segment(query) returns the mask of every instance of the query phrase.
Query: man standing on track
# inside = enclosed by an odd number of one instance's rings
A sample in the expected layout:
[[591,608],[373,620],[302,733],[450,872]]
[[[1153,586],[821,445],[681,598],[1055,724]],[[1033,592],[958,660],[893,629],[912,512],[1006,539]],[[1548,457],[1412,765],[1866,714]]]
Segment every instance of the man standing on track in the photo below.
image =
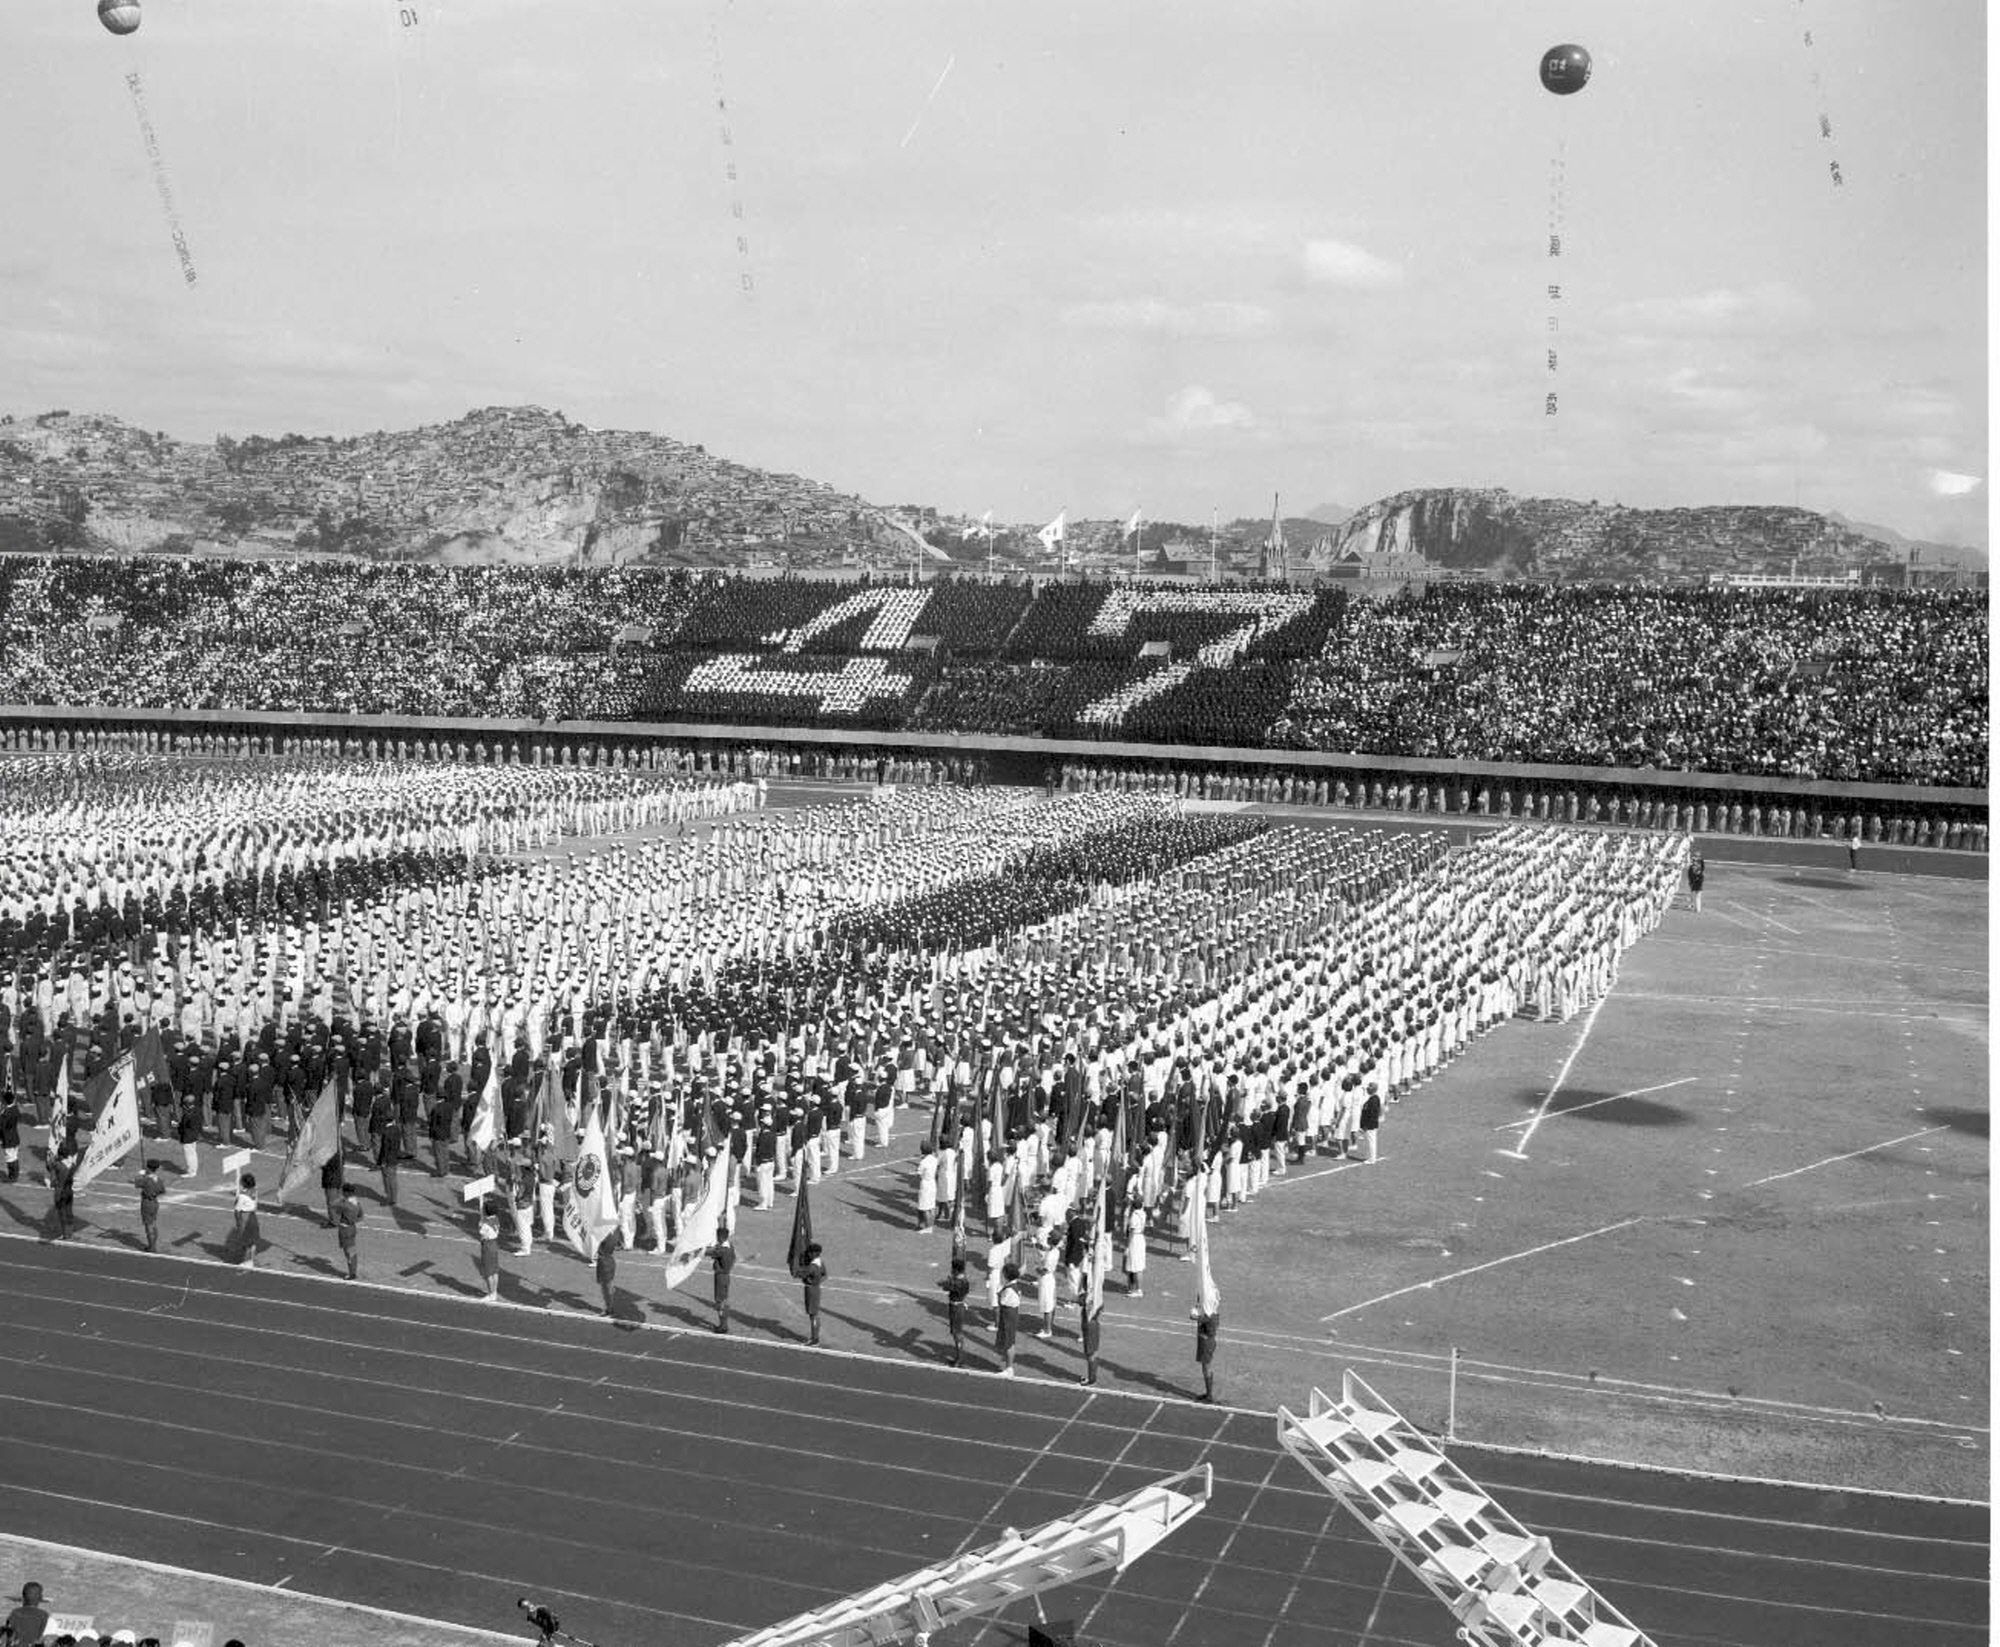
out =
[[713,1273],[713,1293],[717,1316],[716,1333],[726,1335],[729,1330],[729,1315],[731,1274],[737,1257],[731,1239],[729,1227],[725,1224],[719,1227],[716,1243],[712,1251]]
[[1204,1392],[1198,1399],[1205,1403],[1213,1403],[1214,1397],[1213,1361],[1219,1336],[1219,1304],[1212,1314],[1205,1312],[1198,1304],[1190,1313],[1197,1326],[1195,1355],[1202,1372]]
[[1687,880],[1693,912],[1700,913],[1702,893],[1705,880],[1705,859],[1698,850],[1691,854],[1687,869]]
[[148,1157],[142,1172],[133,1180],[139,1196],[139,1209],[146,1250],[150,1252],[157,1252],[158,1231],[157,1226],[159,1202],[164,1189],[155,1161]]
[[967,1319],[967,1299],[971,1284],[966,1272],[965,1261],[961,1256],[952,1260],[949,1277],[939,1283],[946,1295],[948,1327],[952,1343],[952,1367],[962,1366],[964,1336]]
[[820,1341],[821,1288],[828,1272],[823,1260],[821,1247],[816,1241],[805,1249],[805,1261],[799,1274],[804,1290],[804,1306],[809,1322],[808,1347],[819,1347]]
[[594,1259],[594,1270],[603,1300],[603,1312],[606,1319],[615,1319],[614,1297],[617,1268],[616,1253],[621,1234],[614,1228],[599,1242]]
[[352,1188],[343,1181],[339,1189],[339,1198],[334,1210],[334,1226],[350,1280],[358,1279],[358,1228],[363,1216],[363,1209]]

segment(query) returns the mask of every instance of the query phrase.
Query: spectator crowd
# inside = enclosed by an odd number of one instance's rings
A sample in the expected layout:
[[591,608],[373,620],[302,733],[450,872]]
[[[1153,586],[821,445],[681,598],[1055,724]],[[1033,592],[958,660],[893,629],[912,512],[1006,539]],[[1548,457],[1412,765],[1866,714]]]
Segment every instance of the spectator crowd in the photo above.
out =
[[527,719],[671,719],[695,723],[987,732],[1400,757],[1977,788],[1986,784],[1987,622],[1979,592],[1440,584],[1375,601],[1330,591],[1093,584],[851,583],[696,576],[652,570],[86,560],[36,557],[0,560],[0,701],[37,705],[268,710]]

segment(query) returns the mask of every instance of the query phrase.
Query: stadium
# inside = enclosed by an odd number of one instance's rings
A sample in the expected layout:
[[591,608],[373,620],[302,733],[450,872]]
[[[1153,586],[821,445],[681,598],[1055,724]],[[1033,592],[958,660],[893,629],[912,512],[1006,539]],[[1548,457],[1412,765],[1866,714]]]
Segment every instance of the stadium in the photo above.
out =
[[[194,49],[218,19],[110,0],[35,28],[54,83],[138,113],[126,358],[24,346],[22,390],[46,404],[123,395],[124,414],[19,411],[0,422],[1,1642],[1777,1647],[1984,1640],[1990,1627],[1989,594],[1983,569],[1983,407],[1953,422],[1934,376],[1911,423],[1825,414],[1824,508],[1741,432],[1773,403],[1670,365],[1688,428],[1618,429],[1620,374],[1662,337],[1698,358],[1697,330],[1773,372],[1849,272],[1805,269],[1830,228],[1820,195],[1780,211],[1791,270],[1725,300],[1588,286],[1641,268],[1629,210],[1592,191],[1658,92],[1661,20],[1632,4],[1573,46],[1574,18],[1419,33],[1470,98],[1489,50],[1526,28],[1501,151],[1533,162],[1534,258],[1492,253],[1494,279],[1563,306],[1561,408],[1536,336],[1527,433],[1480,424],[1480,461],[1404,466],[1386,404],[1328,428],[1375,455],[1379,502],[1192,526],[1161,516],[1012,510],[1016,523],[865,497],[1016,484],[1086,438],[1052,403],[1047,443],[961,469],[899,411],[861,432],[777,394],[719,434],[780,461],[826,461],[854,493],[531,406],[444,418],[498,317],[428,353],[390,315],[375,272],[355,270],[367,344],[423,362],[422,388],[245,282],[262,269],[317,280],[223,203],[262,197],[175,117],[220,72]],[[997,155],[1084,116],[1055,59],[1109,66],[1130,46],[1031,7],[1035,26],[733,12],[636,23],[735,228],[686,255],[687,309],[650,344],[688,350],[690,395],[796,371],[828,403],[862,355],[813,355],[802,239],[819,208],[776,158],[936,169],[937,244],[886,320],[869,282],[826,274],[825,313],[931,346],[922,292],[954,268],[995,326],[948,204]],[[1114,254],[1092,245],[1052,325],[1137,340],[1175,377],[1274,335],[1309,347],[1313,300],[1395,304],[1427,278],[1416,252],[1308,239],[1298,268],[1225,301],[1196,274],[1212,242],[1184,206],[1110,210],[1114,239],[1162,234],[1170,298],[1113,299]],[[416,169],[458,154],[455,109],[548,106],[621,130],[654,70],[621,65],[524,7],[500,27],[427,5],[389,8],[395,136],[331,126]],[[1159,488],[1310,471],[1259,413],[1180,393],[1070,471]],[[454,184],[365,184],[394,268],[501,169],[524,204],[602,185],[538,172],[510,124]],[[1318,40],[1335,25],[1251,15],[1228,46],[1193,11],[1153,20],[1161,75],[1212,50],[1217,83],[1243,94],[1266,73],[1234,53]],[[1977,119],[1983,81],[1937,67],[1984,19],[1948,6],[1894,48],[1938,93],[1910,129],[1930,139]],[[1753,44],[1825,102],[1842,42],[1885,45],[1879,6]],[[267,368],[347,434],[213,440],[184,422],[259,416]],[[923,64],[897,143],[802,75],[801,54],[859,84]],[[1121,111],[1177,203],[1203,121]],[[109,184],[34,196],[37,232],[108,223]],[[582,322],[500,385],[567,384],[566,351],[614,371]],[[328,7],[292,21],[354,92],[361,48]],[[1753,183],[1783,187],[1799,147],[1772,137],[1719,208],[1750,222]],[[1242,153],[1269,168],[1300,152],[1298,100]],[[980,56],[1036,45],[1029,113]],[[1011,172],[992,209],[1010,226],[1055,209]],[[1259,190],[1227,181],[1230,231],[1256,249]],[[222,7],[254,61],[275,61],[273,21]],[[1869,185],[1865,140],[1831,174],[1839,211]],[[1897,206],[1912,223],[1958,198],[1958,174]],[[1853,521],[1865,510],[1937,530],[1922,546]],[[1106,395],[1132,366],[1119,346],[1085,352]],[[1380,7],[1363,32],[1386,51],[1414,27]],[[248,113],[298,156],[295,110]],[[201,303],[184,358],[164,298]]]

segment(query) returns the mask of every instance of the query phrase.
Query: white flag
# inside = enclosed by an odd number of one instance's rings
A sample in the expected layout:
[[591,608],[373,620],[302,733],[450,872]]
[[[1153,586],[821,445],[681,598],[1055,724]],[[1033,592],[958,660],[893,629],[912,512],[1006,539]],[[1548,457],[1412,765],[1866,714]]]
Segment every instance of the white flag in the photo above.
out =
[[69,1102],[69,1083],[68,1079],[69,1049],[64,1043],[57,1061],[57,1074],[48,1132],[50,1158],[60,1149],[67,1126]]
[[1085,1285],[1086,1291],[1086,1314],[1095,1314],[1103,1308],[1105,1279],[1111,1252],[1112,1234],[1104,1228],[1107,1196],[1106,1186],[1100,1181],[1094,1200],[1092,1215],[1092,1238],[1087,1260]]
[[598,1106],[592,1105],[576,1157],[570,1197],[564,1215],[565,1234],[584,1257],[593,1259],[599,1243],[618,1225],[618,1213],[611,1183],[611,1173]]
[[74,1187],[80,1190],[140,1144],[140,1125],[133,1057],[127,1052],[108,1070],[86,1083],[83,1096],[95,1110],[94,1128],[74,1178]]
[[683,1220],[678,1238],[665,1264],[666,1283],[670,1290],[684,1283],[693,1273],[710,1247],[716,1242],[727,1198],[732,1157],[725,1147],[718,1150],[709,1168],[707,1183],[700,1199]]
[[1061,511],[1056,518],[1036,534],[1045,549],[1053,549],[1056,545],[1065,541],[1065,523],[1066,511]]
[[1136,509],[1121,533],[1121,537],[1129,537],[1138,532],[1142,524],[1142,513]]
[[961,534],[962,541],[970,539],[990,529],[994,512],[989,509],[984,513],[979,522],[964,529]]
[[[1193,1241],[1195,1252],[1198,1284],[1197,1293],[1199,1308],[1203,1314],[1212,1316],[1219,1312],[1221,1296],[1211,1273],[1204,1187],[1200,1179],[1190,1179],[1186,1192],[1197,1197]],[[1209,1171],[1220,1171],[1219,1165],[1211,1164]]]
[[492,1147],[498,1138],[501,1119],[500,1067],[497,1058],[493,1063],[467,1136],[468,1142],[474,1150],[482,1152]]

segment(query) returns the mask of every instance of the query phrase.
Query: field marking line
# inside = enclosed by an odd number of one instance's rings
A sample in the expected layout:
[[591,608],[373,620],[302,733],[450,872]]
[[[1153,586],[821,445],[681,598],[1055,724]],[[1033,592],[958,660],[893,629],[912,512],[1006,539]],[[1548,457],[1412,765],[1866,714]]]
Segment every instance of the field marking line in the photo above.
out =
[[1034,1452],[1010,1485],[1002,1489],[998,1500],[984,1519],[974,1521],[972,1531],[961,1541],[948,1560],[955,1561],[964,1555],[981,1533],[999,1519],[1001,1509],[1008,1499],[1022,1490],[1028,1476],[1048,1457],[1071,1427],[1095,1402],[1096,1392],[1092,1389],[1039,1449]]
[[1948,1123],[1904,1135],[1856,1150],[1828,1157],[1801,1167],[1765,1177],[1742,1186],[1747,1189],[1790,1178],[1829,1164],[1834,1164],[1949,1129]]
[[1876,1010],[1857,1006],[1811,1004],[1826,998],[1801,998],[1741,995],[1685,994],[1661,991],[1622,990],[1628,999],[1659,1001],[1691,1006],[1719,1006],[1734,1009],[1762,1009],[1854,1017],[1906,1019],[1966,1024],[1983,1024],[1988,1020],[1982,1015],[1963,1016],[1937,1012],[1926,1007],[1920,999],[1905,1009]]
[[[1127,1455],[1140,1436],[1147,1432],[1153,1420],[1164,1406],[1164,1402],[1156,1402],[1138,1427],[1132,1431],[1113,1459],[1108,1463],[1087,1497],[1088,1501],[1094,1503],[1101,1497],[1112,1476],[1124,1463]],[[1079,1636],[1085,1632],[1099,1610],[1110,1597],[1123,1573],[1114,1571],[1105,1587],[1079,1621],[1077,1628]]]
[[1590,1231],[1544,1243],[1517,1253],[1507,1255],[1421,1282],[1412,1284],[1345,1307],[1321,1318],[1321,1324],[1339,1319],[1363,1309],[1416,1291],[1429,1290],[1442,1283],[1460,1279],[1502,1265],[1646,1222],[1644,1216],[1635,1216]]
[[[1272,1177],[1265,1184],[1263,1193],[1278,1187],[1340,1173],[1368,1164],[1365,1160],[1353,1159],[1307,1172],[1291,1172],[1282,1177]],[[1378,1155],[1378,1162],[1390,1159],[1387,1154]]]
[[1533,1116],[1528,1123],[1528,1129],[1522,1136],[1513,1150],[1500,1152],[1518,1159],[1526,1159],[1526,1147],[1547,1113],[1549,1106],[1561,1089],[1586,1042],[1605,1003],[1609,998],[1608,993],[1592,1005],[1579,1036]]
[[1734,908],[1756,920],[1766,922],[1770,925],[1795,936],[1802,936],[1799,930],[1777,920],[1769,914],[1751,909],[1739,901],[1725,900]]
[[[1506,1443],[1459,1440],[1452,1444],[1459,1449],[1652,1474],[1660,1474],[1707,1482],[1783,1487],[1820,1495],[1849,1495],[1987,1511],[1988,1501],[1874,1488],[1862,1488],[1780,1477],[1756,1477],[1676,1465],[1639,1462],[1625,1463],[1596,1456]],[[1986,1539],[1964,1540],[1874,1528],[1847,1527],[1696,1506],[1644,1501],[1642,1506],[1660,1514],[1787,1529],[1850,1534],[1875,1541],[1927,1543],[1986,1549]],[[1508,1493],[1619,1508],[1632,1508],[1638,1501],[1517,1483],[1509,1486]]]
[[[1679,1087],[1697,1081],[1702,1077],[1691,1076],[1676,1080],[1616,1094],[1559,1110],[1549,1112],[1549,1118],[1558,1118],[1583,1111],[1603,1104]],[[1506,1130],[1531,1124],[1530,1120],[1517,1120],[1499,1124],[1491,1130]]]
[[[1828,951],[1793,947],[1780,952],[1787,958],[1827,959],[1839,962],[1956,973],[1986,979],[1989,973],[1984,968],[1962,967],[1931,961],[1903,961],[1862,952]],[[1678,945],[1716,949],[1737,955],[1744,954],[1741,946],[1656,932],[1645,938],[1648,945]]]
[[[340,1600],[282,1588],[282,1584],[268,1584],[137,1558],[97,1551],[24,1535],[9,1533],[2,1535],[7,1541],[32,1546],[56,1555],[112,1564],[172,1578],[217,1584],[236,1589],[278,1595],[286,1601],[308,1601],[343,1608],[394,1622],[456,1632],[520,1647],[519,1634],[508,1634],[346,1600]],[[318,1541],[290,1540],[304,1544]]]
[[1358,1643],[1356,1647],[1367,1647],[1378,1619],[1381,1607],[1387,1595],[1389,1587],[1402,1565],[1400,1557],[1392,1554],[1387,1570],[1376,1590],[1373,1602]]
[[[9,1490],[98,1509],[113,1510],[224,1534],[248,1536],[323,1552],[322,1538],[301,1538],[274,1532],[258,1526],[227,1523],[154,1509],[128,1500],[112,1502],[68,1492],[16,1483]],[[278,1594],[287,1599],[321,1602],[334,1607],[347,1607],[396,1621],[444,1627],[520,1647],[522,1638],[386,1610],[336,1598],[288,1589]],[[506,1576],[475,1572],[459,1567],[448,1568],[398,1555],[385,1555],[349,1548],[346,1552],[361,1559],[456,1578],[469,1578],[492,1584],[498,1592],[519,1593],[514,1581]],[[720,1630],[740,1632],[753,1627],[624,1599],[620,1605],[666,1619],[694,1622]],[[272,1588],[255,1582],[147,1562],[138,1564],[163,1572],[262,1592]],[[503,1529],[482,1523],[481,1530],[513,1531],[512,1526]],[[80,1555],[96,1557],[99,1552],[79,1550]],[[51,1550],[77,1548],[50,1544]],[[252,1494],[245,1492],[245,1502],[252,1502]],[[556,1536],[556,1542],[577,1542]],[[121,1556],[101,1559],[131,1560]]]
[[[1162,1647],[1171,1647],[1198,1607],[1217,1570],[1224,1565],[1248,1518],[1247,1514],[1235,1522],[1218,1551],[1205,1565],[1202,1578],[1177,1618],[1173,1628],[1164,1640]],[[1258,1498],[1271,1484],[1280,1466],[1290,1456],[1280,1448],[1272,1457],[1264,1478],[1252,1492],[1250,1501],[1253,1506]]]
[[[1286,1597],[1275,1615],[1261,1647],[1272,1647],[1283,1624],[1292,1614],[1292,1608],[1306,1572],[1302,1569],[1294,1575]],[[1317,1550],[1325,1545],[1337,1517],[1342,1514],[1342,1506],[1337,1502],[1327,1511],[1312,1547]]]

